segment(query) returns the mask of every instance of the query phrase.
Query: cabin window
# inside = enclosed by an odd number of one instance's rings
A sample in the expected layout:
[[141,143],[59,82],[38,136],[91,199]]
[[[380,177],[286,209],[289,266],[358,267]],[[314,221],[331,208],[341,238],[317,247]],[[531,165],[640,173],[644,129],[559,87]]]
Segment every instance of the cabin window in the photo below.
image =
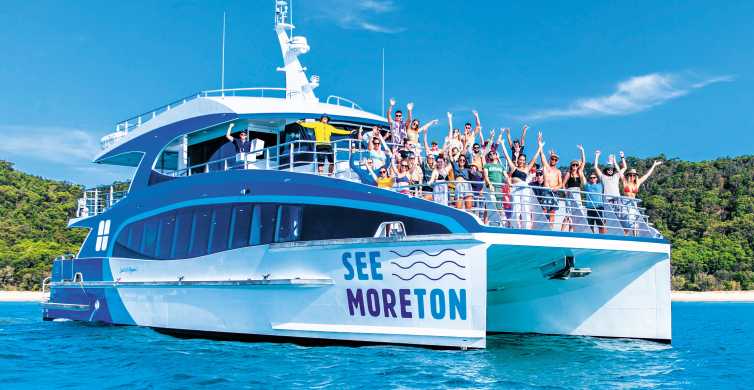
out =
[[192,231],[188,254],[188,257],[196,257],[206,255],[208,251],[209,232],[212,218],[212,210],[208,207],[202,207],[195,209],[194,214]]
[[168,213],[170,214],[164,215],[160,218],[160,222],[158,246],[156,257],[162,259],[168,259],[172,257],[173,245],[176,227],[176,213]]
[[193,207],[168,212],[129,224],[118,235],[112,256],[147,259],[179,259],[196,257],[248,246],[269,244],[273,242],[284,242],[373,237],[381,222],[392,221],[403,221],[408,235],[443,234],[450,232],[443,226],[433,222],[377,211],[363,210],[337,206],[309,205],[281,205],[269,203],[251,204],[243,203]]
[[170,258],[184,258],[188,257],[188,250],[191,236],[193,221],[193,209],[185,209],[183,210],[179,210],[176,214],[176,231]]
[[273,204],[257,204],[254,209],[252,225],[252,245],[268,244],[274,241],[276,227],[277,205]]
[[278,232],[276,242],[280,242],[299,241],[300,239],[302,216],[303,216],[303,206],[296,206],[284,205],[279,207],[278,220],[279,225],[278,228]]
[[214,206],[212,214],[212,223],[210,231],[210,236],[211,236],[209,253],[214,253],[224,251],[228,249],[228,239],[230,227],[231,213],[231,205],[222,205],[220,206]]
[[251,241],[251,226],[253,207],[252,205],[241,205],[233,207],[231,235],[232,233],[231,246],[232,249],[248,246]]

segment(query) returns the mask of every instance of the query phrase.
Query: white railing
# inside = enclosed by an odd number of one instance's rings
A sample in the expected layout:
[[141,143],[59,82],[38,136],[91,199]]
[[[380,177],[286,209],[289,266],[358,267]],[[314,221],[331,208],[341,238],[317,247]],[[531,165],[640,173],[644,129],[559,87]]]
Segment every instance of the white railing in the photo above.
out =
[[[349,107],[354,109],[363,110],[358,104],[351,100],[346,98],[335,95],[329,95],[326,100],[326,104],[332,104],[340,106]],[[331,103],[331,101],[334,102],[335,103]]]
[[[515,229],[548,230],[584,233],[662,237],[648,220],[645,208],[640,207],[641,200],[627,197],[612,197],[584,191],[558,190],[526,185],[509,185],[505,183],[491,183],[492,189],[484,182],[458,180],[434,183],[430,186],[423,184],[413,184],[405,186],[394,186],[392,190],[408,196],[438,203],[467,212],[477,217],[482,224]],[[210,172],[251,169],[282,170],[324,176],[353,181],[360,181],[359,174],[352,170],[351,163],[363,167],[361,154],[365,151],[362,141],[350,139],[331,142],[333,162],[321,164],[316,162],[331,152],[316,151],[316,143],[312,141],[294,141],[188,167],[184,169],[161,172],[173,176],[188,176]],[[379,167],[375,166],[375,176],[379,171]]]
[[82,198],[78,199],[76,214],[76,218],[87,217],[97,215],[102,213],[127,196],[128,192],[129,191],[121,190],[116,191],[114,186],[110,186],[106,187],[99,187],[85,190]]

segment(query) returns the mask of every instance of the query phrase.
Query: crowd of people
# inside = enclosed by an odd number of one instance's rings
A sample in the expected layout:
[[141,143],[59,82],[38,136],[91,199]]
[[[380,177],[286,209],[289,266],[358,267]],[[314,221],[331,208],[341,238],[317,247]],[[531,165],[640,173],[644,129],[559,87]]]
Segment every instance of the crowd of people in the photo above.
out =
[[[610,225],[629,234],[637,234],[643,218],[636,200],[640,187],[661,163],[657,160],[641,178],[635,169],[629,169],[623,152],[619,152],[619,159],[610,154],[606,165],[600,167],[601,152],[597,150],[594,156],[593,171],[586,173],[586,154],[582,145],[577,145],[579,159],[571,160],[564,173],[559,166],[560,157],[554,149],[545,154],[543,133],[537,133],[536,150],[530,155],[525,154],[528,126],[524,125],[520,138],[514,139],[509,128],[491,129],[485,137],[478,112],[472,110],[473,122],[466,122],[462,130],[453,126],[453,113],[447,112],[448,132],[441,147],[436,141],[428,142],[428,130],[440,122],[436,119],[423,124],[413,116],[414,103],[407,103],[407,116],[400,110],[395,110],[396,101],[390,98],[387,119],[390,128],[359,128],[355,135],[358,141],[351,145],[350,171],[356,174],[363,183],[466,210],[479,216],[484,223],[530,230],[536,226],[567,231],[588,231],[605,234]],[[348,130],[337,129],[329,123],[329,117],[323,115],[318,122],[300,122],[302,126],[313,129],[316,137],[316,159],[319,172],[323,173],[324,164],[329,162],[329,175],[333,174],[335,159],[330,137],[334,134],[353,134]],[[244,146],[244,138],[234,141],[240,151]]]
[[[428,142],[428,132],[439,120],[433,120],[423,124],[413,116],[414,103],[407,103],[407,116],[400,110],[395,110],[396,100],[390,99],[388,111],[389,129],[383,130],[377,127],[367,130],[359,129],[357,137],[362,144],[351,160],[351,168],[366,183],[470,211],[478,215],[486,223],[493,221],[497,224],[514,228],[531,229],[535,223],[544,223],[553,229],[557,227],[565,231],[591,230],[596,233],[607,233],[608,220],[612,219],[628,234],[636,234],[637,226],[642,217],[635,199],[641,186],[661,162],[656,161],[641,178],[635,169],[629,169],[623,151],[619,155],[619,161],[612,154],[604,167],[599,166],[601,151],[595,151],[593,172],[586,173],[586,154],[582,145],[578,145],[579,159],[572,160],[563,173],[559,167],[560,157],[553,149],[545,154],[543,134],[537,133],[536,151],[528,157],[525,151],[528,126],[523,127],[520,138],[513,139],[510,129],[490,130],[485,138],[477,111],[473,111],[473,124],[467,121],[461,130],[453,126],[453,114],[447,113],[448,133],[441,147],[437,142]],[[556,212],[562,208],[560,222],[556,224]]]

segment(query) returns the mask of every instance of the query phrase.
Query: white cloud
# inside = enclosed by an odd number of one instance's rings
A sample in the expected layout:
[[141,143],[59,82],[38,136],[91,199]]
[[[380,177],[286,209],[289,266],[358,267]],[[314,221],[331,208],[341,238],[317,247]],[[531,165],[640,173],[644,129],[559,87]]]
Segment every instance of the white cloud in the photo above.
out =
[[2,137],[0,144],[0,158],[14,162],[20,170],[33,174],[87,185],[108,184],[113,181],[130,177],[132,169],[93,164],[92,160],[99,150],[99,142],[97,138],[88,132],[80,129],[54,126],[0,125],[0,133]]
[[564,108],[557,108],[538,111],[526,116],[525,119],[532,120],[538,120],[557,117],[582,117],[616,115],[626,115],[643,111],[662,104],[670,100],[686,95],[696,89],[702,88],[708,85],[721,82],[728,82],[733,80],[734,76],[721,76],[706,78],[701,78],[689,75],[653,73],[634,77],[618,83],[615,93],[605,96],[578,99]]
[[317,8],[310,10],[316,12],[318,17],[333,21],[342,28],[354,30],[363,30],[380,33],[398,33],[406,29],[395,24],[403,21],[397,13],[398,9],[393,0],[325,0],[317,3]]

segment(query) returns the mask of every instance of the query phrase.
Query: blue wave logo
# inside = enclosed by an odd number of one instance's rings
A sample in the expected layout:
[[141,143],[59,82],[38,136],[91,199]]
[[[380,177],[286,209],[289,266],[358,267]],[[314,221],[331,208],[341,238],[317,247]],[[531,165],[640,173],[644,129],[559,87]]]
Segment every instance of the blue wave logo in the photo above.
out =
[[393,250],[390,250],[390,252],[398,256],[403,258],[411,256],[415,253],[423,253],[431,257],[435,257],[447,251],[451,251],[461,256],[465,256],[465,254],[454,249],[450,248],[445,248],[436,253],[432,254],[427,252],[422,249],[415,249],[410,252],[411,253],[405,254],[405,255]]
[[[467,267],[453,260],[447,260],[435,265],[422,260],[418,260],[408,265],[405,265],[395,261],[389,262],[401,270],[409,270],[415,272],[406,276],[396,273],[392,273],[392,275],[404,281],[410,281],[417,277],[422,276],[431,281],[437,281],[447,277],[453,277],[463,281],[467,279],[451,271],[456,271],[451,267],[456,267],[463,270]],[[407,254],[402,254],[396,251],[391,250],[390,252],[402,258],[408,257],[418,253],[431,257],[436,257],[446,252],[451,252],[461,256],[465,256],[465,254],[452,248],[445,248],[435,253],[430,253],[422,249],[415,249]],[[419,269],[413,270],[416,267],[420,268],[423,266],[430,270],[438,270],[444,273],[438,277],[434,277],[422,272],[417,272]]]

